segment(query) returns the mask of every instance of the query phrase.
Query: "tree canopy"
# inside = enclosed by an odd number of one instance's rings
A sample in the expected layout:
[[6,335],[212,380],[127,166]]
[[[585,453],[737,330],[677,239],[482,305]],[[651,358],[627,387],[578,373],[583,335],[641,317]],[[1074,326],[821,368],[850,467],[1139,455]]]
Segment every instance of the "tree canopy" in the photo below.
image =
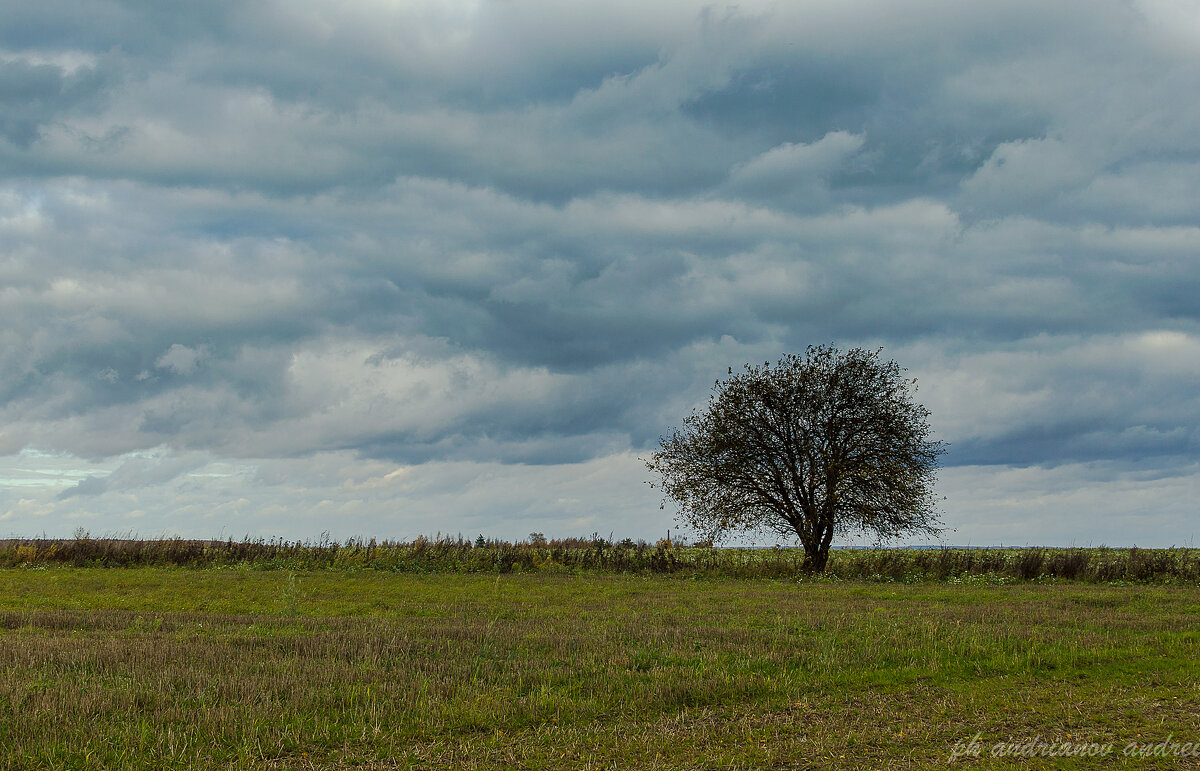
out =
[[895,362],[880,359],[881,350],[852,349],[842,352],[831,346],[815,346],[800,355],[785,355],[774,365],[750,366],[716,384],[707,408],[685,418],[683,427],[660,439],[660,447],[645,464],[660,477],[665,498],[678,503],[680,520],[709,538],[720,538],[734,531],[768,530],[801,541],[810,568],[823,571],[834,535],[865,533],[884,541],[911,534],[935,534],[939,531],[933,486],[943,443],[930,440],[929,411],[913,400],[916,385]]

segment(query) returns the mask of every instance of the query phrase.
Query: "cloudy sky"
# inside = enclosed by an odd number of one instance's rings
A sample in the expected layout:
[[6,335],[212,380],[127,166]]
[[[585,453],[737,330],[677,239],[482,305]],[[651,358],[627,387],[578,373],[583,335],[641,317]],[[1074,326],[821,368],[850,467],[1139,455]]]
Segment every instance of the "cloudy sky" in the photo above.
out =
[[821,2],[590,2],[337,0],[147,3],[140,0],[5,0],[0,22],[0,536],[94,534],[410,538],[422,533],[660,536],[673,524],[639,462],[729,368],[822,344],[879,346],[916,376],[939,437],[951,444],[939,482],[948,544],[1188,545],[1200,537],[1200,8],[1184,0]]

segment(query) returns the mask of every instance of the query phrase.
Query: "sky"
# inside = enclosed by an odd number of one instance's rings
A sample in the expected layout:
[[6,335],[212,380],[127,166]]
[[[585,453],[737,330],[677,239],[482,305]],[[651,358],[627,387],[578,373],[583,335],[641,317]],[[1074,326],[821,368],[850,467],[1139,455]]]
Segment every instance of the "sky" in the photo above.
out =
[[149,3],[142,0],[5,0],[0,15],[0,536],[112,535],[304,539],[433,535],[661,537],[675,525],[640,459],[707,397],[726,370],[825,343],[881,348],[915,377],[937,438],[949,443],[937,484],[946,544],[1184,546],[1200,537],[1200,6],[1181,0],[810,2],[339,0]]

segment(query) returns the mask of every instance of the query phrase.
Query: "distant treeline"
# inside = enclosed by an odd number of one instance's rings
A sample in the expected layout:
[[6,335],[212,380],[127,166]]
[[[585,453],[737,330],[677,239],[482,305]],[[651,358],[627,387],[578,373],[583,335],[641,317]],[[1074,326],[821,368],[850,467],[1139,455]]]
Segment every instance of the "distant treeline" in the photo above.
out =
[[627,539],[619,541],[597,537],[548,540],[536,533],[528,540],[516,543],[480,537],[474,541],[460,537],[419,538],[409,542],[352,539],[342,543],[336,541],[137,539],[81,536],[69,539],[0,539],[0,568],[34,568],[53,565],[84,567],[163,567],[311,570],[371,570],[416,573],[613,573],[902,582],[937,581],[993,583],[1045,580],[1147,583],[1200,583],[1200,549],[1016,548],[835,549],[825,572],[815,576],[806,570],[803,550],[790,548],[750,549],[674,543],[665,539],[653,544]]

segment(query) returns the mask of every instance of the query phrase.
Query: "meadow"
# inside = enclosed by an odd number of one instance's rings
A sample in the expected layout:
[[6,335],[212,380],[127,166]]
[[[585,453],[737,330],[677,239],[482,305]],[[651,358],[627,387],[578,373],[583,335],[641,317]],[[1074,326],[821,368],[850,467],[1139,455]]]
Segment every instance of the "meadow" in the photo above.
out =
[[[1152,583],[1009,579],[994,570],[942,580],[736,577],[692,572],[580,573],[552,566],[485,572],[263,567],[267,564],[143,565],[118,569],[39,560],[0,570],[0,769],[582,768],[745,769],[988,767],[1189,768],[1200,758],[1170,755],[1200,737],[1200,590],[1177,578]],[[997,745],[1014,752],[1037,741],[1063,747],[1112,746],[1105,756],[1056,758],[991,757]]]

